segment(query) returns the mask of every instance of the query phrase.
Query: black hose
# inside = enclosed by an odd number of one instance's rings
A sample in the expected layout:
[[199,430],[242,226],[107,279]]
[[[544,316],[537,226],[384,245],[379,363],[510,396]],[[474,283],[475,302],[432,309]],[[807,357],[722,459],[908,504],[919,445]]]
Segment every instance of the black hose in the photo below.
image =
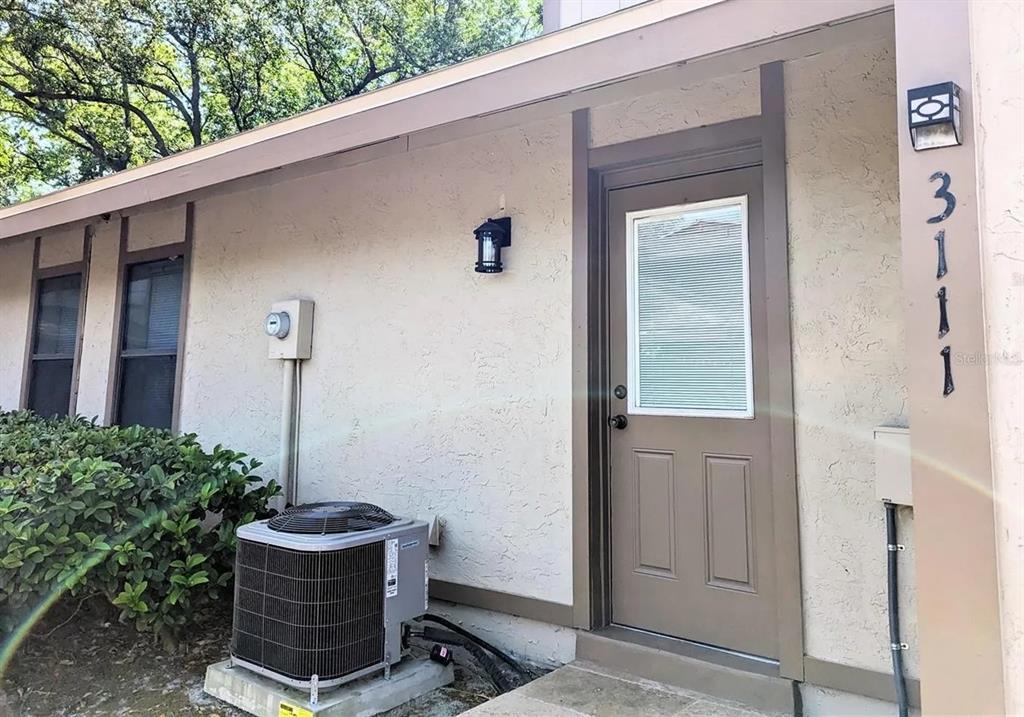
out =
[[487,674],[501,695],[515,689],[523,684],[522,678],[510,678],[501,668],[492,656],[474,642],[452,632],[446,630],[424,626],[422,636],[427,641],[435,642],[462,647],[471,655]]
[[451,621],[439,616],[428,613],[422,616],[423,620],[430,621],[442,625],[468,640],[473,642],[489,651],[507,664],[528,682],[533,676],[516,660],[498,648],[473,634]]
[[885,502],[887,545],[887,578],[889,633],[892,661],[899,717],[908,717],[909,707],[903,667],[902,645],[900,634],[898,586],[898,571],[897,556],[898,550],[896,516],[896,504]]

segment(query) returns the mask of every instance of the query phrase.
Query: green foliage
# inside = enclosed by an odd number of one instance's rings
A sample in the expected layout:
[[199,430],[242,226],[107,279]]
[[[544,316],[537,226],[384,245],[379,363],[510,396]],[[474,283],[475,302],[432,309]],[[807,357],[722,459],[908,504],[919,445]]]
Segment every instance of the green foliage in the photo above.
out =
[[536,34],[540,26],[540,0],[4,0],[0,2],[0,128],[0,168],[13,171],[14,188],[0,187],[0,202],[11,202],[39,190],[66,185],[126,168],[509,45]]
[[8,630],[53,596],[101,594],[121,610],[121,621],[134,621],[138,629],[170,637],[191,620],[195,610],[212,601],[229,600],[237,526],[267,514],[267,500],[280,491],[273,481],[265,485],[253,472],[260,463],[218,445],[206,454],[193,435],[174,436],[167,431],[140,427],[101,427],[80,418],[44,419],[23,411],[0,414],[0,628]]

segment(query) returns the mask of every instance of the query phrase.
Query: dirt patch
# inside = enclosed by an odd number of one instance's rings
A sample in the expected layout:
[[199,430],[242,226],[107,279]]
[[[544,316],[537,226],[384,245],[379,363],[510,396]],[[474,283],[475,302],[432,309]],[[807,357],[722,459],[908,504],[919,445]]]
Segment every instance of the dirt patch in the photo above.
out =
[[[192,715],[244,717],[243,713],[203,693],[203,681],[207,665],[227,658],[231,624],[230,610],[207,613],[188,631],[189,635],[172,654],[152,638],[100,615],[83,610],[64,625],[70,613],[58,610],[23,643],[0,687],[0,715],[18,717],[48,717],[146,715],[169,717]],[[456,682],[388,713],[389,717],[452,717],[495,696],[496,691],[489,679],[464,650],[456,648]],[[413,655],[424,656],[431,645],[413,640]]]

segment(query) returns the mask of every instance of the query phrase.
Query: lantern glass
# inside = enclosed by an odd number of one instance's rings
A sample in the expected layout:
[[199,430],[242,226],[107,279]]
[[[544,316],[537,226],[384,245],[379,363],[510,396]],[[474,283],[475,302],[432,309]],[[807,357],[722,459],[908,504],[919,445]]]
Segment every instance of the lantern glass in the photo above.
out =
[[909,127],[913,146],[917,151],[959,145],[963,143],[961,123],[960,88],[952,81],[908,90],[908,99]]
[[508,217],[500,219],[489,219],[474,231],[478,246],[477,262],[474,270],[479,273],[499,273],[503,271],[503,266],[501,256],[501,248],[511,246],[511,221]]
[[500,247],[493,233],[488,232],[480,235],[478,239],[478,259],[476,267],[476,272],[487,273],[494,273],[502,271],[502,267],[500,257]]

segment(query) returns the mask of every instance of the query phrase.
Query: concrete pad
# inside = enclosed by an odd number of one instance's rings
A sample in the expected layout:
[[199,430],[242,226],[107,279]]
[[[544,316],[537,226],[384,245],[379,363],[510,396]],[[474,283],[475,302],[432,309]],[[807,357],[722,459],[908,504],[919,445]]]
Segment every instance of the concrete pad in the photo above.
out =
[[454,678],[454,667],[422,659],[406,659],[391,669],[390,679],[385,680],[382,674],[362,678],[329,691],[322,691],[317,706],[310,706],[308,692],[287,687],[268,678],[240,667],[233,667],[229,659],[207,667],[204,691],[209,694],[257,717],[283,717],[288,714],[297,717],[370,717],[387,711],[438,688],[450,684]]
[[753,711],[737,704],[645,680],[638,680],[630,675],[615,676],[604,671],[594,671],[575,665],[568,665],[509,693],[500,696],[465,713],[469,717],[518,717],[526,715],[544,717],[621,717],[625,715],[642,715],[646,717],[771,717],[768,713]]
[[521,695],[517,690],[505,694],[463,713],[460,717],[526,717],[580,717],[581,714],[570,709],[553,705]]
[[617,717],[628,714],[650,717],[675,717],[694,701],[693,697],[603,675],[570,666],[566,666],[522,687],[519,691],[525,696],[595,717]]

